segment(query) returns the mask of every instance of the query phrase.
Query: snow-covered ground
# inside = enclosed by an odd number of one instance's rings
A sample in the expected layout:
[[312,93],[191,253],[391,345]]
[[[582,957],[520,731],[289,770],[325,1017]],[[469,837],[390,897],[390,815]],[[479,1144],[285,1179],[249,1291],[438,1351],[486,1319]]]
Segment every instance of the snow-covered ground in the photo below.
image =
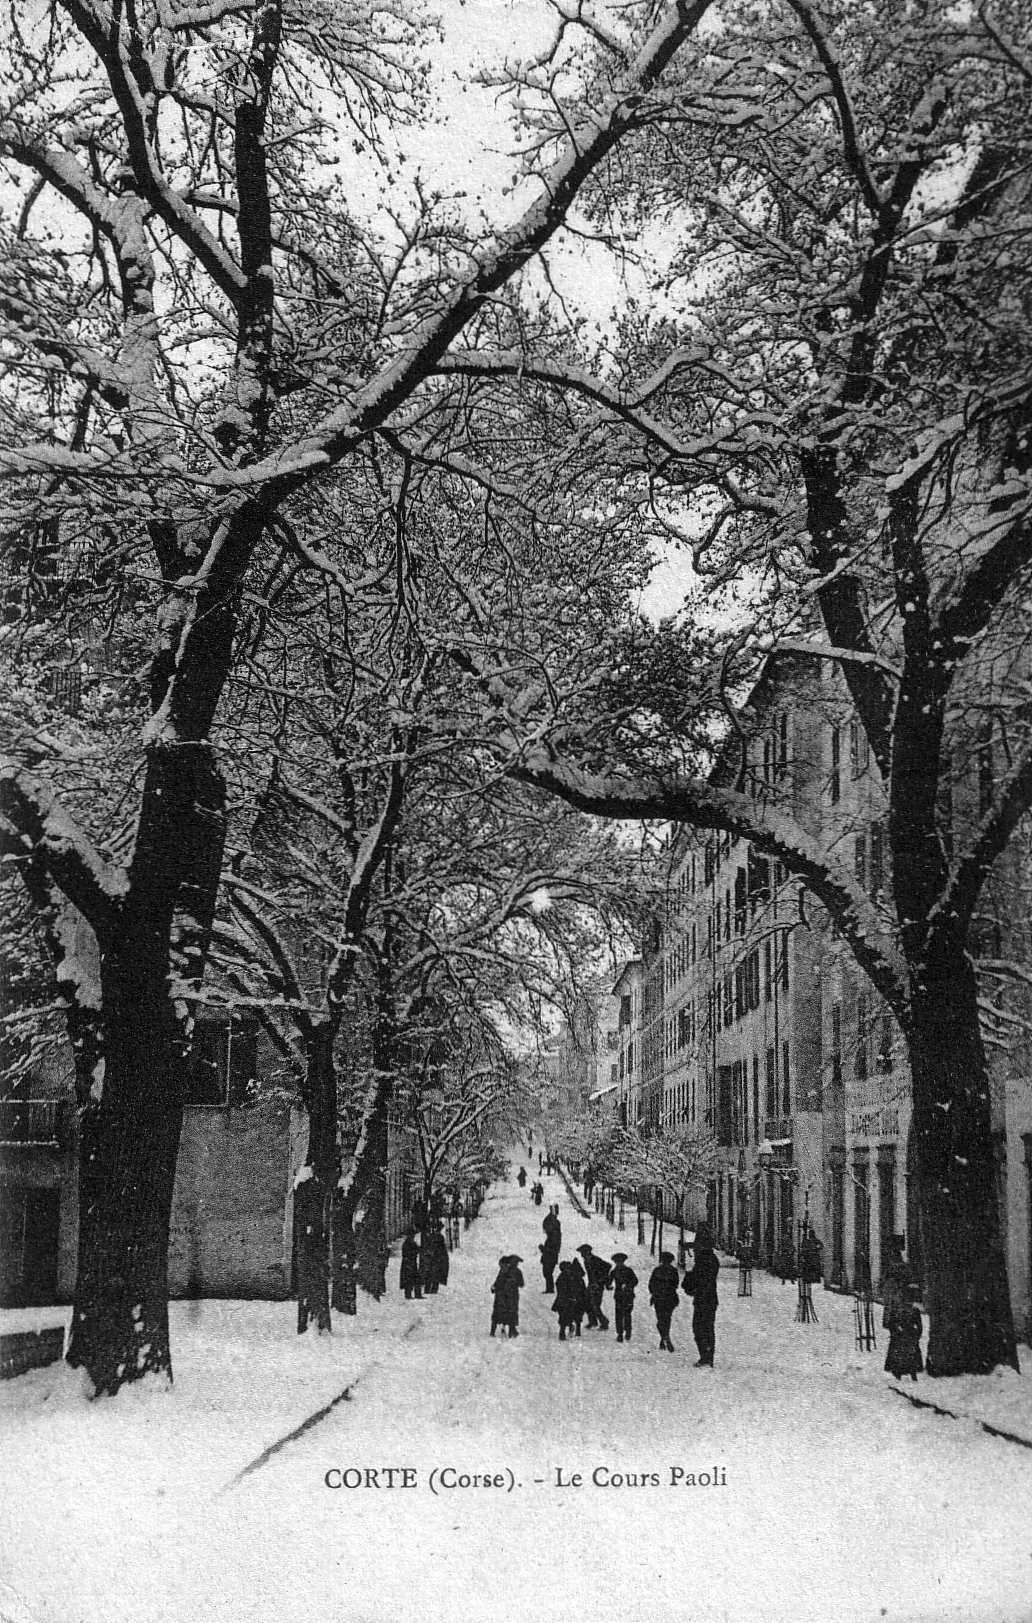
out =
[[[545,1198],[561,1202],[564,1255],[588,1238],[604,1256],[627,1250],[641,1282],[632,1343],[617,1346],[612,1330],[560,1345],[537,1263],[543,1213],[514,1184],[497,1186],[453,1259],[450,1284],[438,1297],[408,1304],[393,1292],[321,1341],[294,1335],[294,1304],[211,1302],[174,1305],[175,1389],[133,1388],[112,1401],[86,1402],[73,1372],[56,1365],[0,1387],[0,1618],[6,1623],[241,1623],[253,1619],[486,1623],[487,1619],[714,1620],[899,1620],[903,1623],[1026,1623],[1032,1616],[1032,1451],[982,1431],[979,1419],[1032,1440],[1032,1379],[1007,1372],[988,1379],[907,1383],[907,1389],[966,1418],[948,1419],[902,1401],[881,1369],[884,1354],[855,1351],[851,1301],[816,1290],[817,1324],[795,1324],[795,1288],[756,1273],[752,1298],[738,1299],[736,1270],[722,1271],[715,1370],[695,1370],[688,1302],[674,1316],[675,1355],[659,1352],[644,1285],[653,1262],[634,1245],[634,1231],[576,1215],[554,1177]],[[489,1339],[490,1285],[500,1253],[515,1250],[525,1259],[520,1339]],[[350,1395],[252,1471],[246,1468],[349,1387]],[[450,1486],[453,1473],[500,1479],[501,1485]],[[379,1472],[376,1486],[326,1486],[370,1470]],[[0,1315],[0,1328],[23,1327],[27,1315]]]

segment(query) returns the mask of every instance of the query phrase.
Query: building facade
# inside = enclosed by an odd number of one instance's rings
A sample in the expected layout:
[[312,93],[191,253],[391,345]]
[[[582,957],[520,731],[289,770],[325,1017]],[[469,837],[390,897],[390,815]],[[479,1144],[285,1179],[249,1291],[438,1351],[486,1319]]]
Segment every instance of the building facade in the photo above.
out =
[[[648,925],[642,953],[639,1043],[643,1121],[656,1131],[683,1121],[712,1132],[719,1147],[708,1212],[721,1243],[732,1250],[747,1243],[765,1266],[782,1266],[796,1250],[804,1221],[821,1242],[825,1284],[849,1290],[867,1282],[877,1292],[890,1235],[905,1234],[911,1268],[921,1278],[920,1244],[907,1158],[911,1084],[901,1031],[811,894],[745,840],[681,828],[670,842],[666,906]],[[836,664],[801,654],[771,660],[749,701],[749,732],[716,767],[712,778],[775,804],[847,864],[876,909],[887,897],[889,880],[886,797]],[[999,964],[998,993],[988,984],[986,1025],[1003,1226],[1018,1333],[1032,1329],[1032,1074],[1029,968],[1032,964],[1032,836],[1022,827],[989,878],[974,945],[981,965]],[[957,761],[952,787],[951,826],[958,831],[984,810],[992,764],[975,744]]]

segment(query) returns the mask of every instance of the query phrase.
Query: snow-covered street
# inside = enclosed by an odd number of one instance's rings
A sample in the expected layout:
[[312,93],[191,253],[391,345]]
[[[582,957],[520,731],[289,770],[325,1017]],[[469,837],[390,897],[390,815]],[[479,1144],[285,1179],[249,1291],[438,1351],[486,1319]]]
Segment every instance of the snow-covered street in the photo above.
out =
[[[74,1374],[60,1365],[4,1384],[0,1616],[8,1623],[150,1623],[322,1617],[360,1623],[375,1620],[594,1616],[600,1619],[893,1619],[1015,1623],[1029,1618],[1032,1582],[1032,1450],[982,1430],[981,1421],[1032,1441],[1029,1375],[927,1382],[911,1390],[965,1418],[951,1419],[903,1401],[881,1369],[884,1352],[855,1351],[851,1300],[816,1290],[817,1324],[794,1323],[795,1289],[757,1272],[752,1298],[738,1299],[736,1269],[722,1269],[715,1370],[696,1370],[687,1301],[673,1317],[674,1355],[659,1352],[645,1285],[653,1262],[626,1230],[575,1213],[558,1178],[546,1178],[544,1209],[513,1184],[496,1185],[452,1260],[451,1281],[437,1298],[404,1302],[392,1260],[389,1296],[323,1340],[297,1343],[293,1303],[177,1303],[174,1308],[175,1390],[126,1389],[115,1401],[84,1402]],[[547,1201],[560,1202],[564,1258],[586,1239],[605,1257],[625,1249],[640,1279],[632,1343],[618,1346],[612,1329],[560,1345],[537,1259]],[[519,1252],[525,1278],[519,1340],[489,1339],[490,1289],[499,1254]]]

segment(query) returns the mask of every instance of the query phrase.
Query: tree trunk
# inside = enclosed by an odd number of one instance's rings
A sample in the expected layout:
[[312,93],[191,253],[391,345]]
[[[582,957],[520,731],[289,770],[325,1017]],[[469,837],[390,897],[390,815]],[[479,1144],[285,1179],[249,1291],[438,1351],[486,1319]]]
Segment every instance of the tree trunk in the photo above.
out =
[[86,1107],[81,1116],[78,1274],[67,1362],[87,1371],[97,1395],[115,1393],[122,1385],[153,1373],[172,1378],[168,1315],[167,1255],[176,1164],[182,1120],[183,1040],[173,1021],[167,998],[123,1009],[124,1018],[106,1019],[106,1068],[102,1098]]
[[336,1124],[336,1076],[333,1051],[336,1028],[333,1020],[323,1019],[314,1027],[308,1046],[305,1094],[309,1118],[309,1132],[306,1165],[312,1174],[295,1188],[294,1217],[298,1297],[298,1334],[303,1333],[312,1322],[320,1333],[331,1331],[330,1300],[330,1227],[331,1205],[337,1173]]
[[203,970],[217,894],[225,829],[224,783],[207,745],[183,743],[151,747],[129,882],[118,938],[105,945],[101,960],[103,1082],[99,1100],[89,1099],[81,1117],[78,1275],[67,1361],[86,1370],[98,1393],[114,1394],[122,1385],[152,1373],[173,1376],[169,1341],[167,1254],[189,1049],[185,1026],[170,995],[170,977],[196,985]]
[[913,1028],[908,1035],[913,1085],[912,1154],[916,1177],[929,1330],[926,1364],[929,1375],[985,1374],[1000,1364],[1018,1367],[997,1199],[988,1071],[979,1029],[975,973],[963,950],[940,951],[937,964],[921,966],[913,1003]]
[[359,1285],[377,1301],[386,1291],[386,1268],[389,1255],[386,1234],[386,1216],[388,1125],[387,1118],[388,1100],[385,1096],[379,1103],[368,1126],[366,1174],[362,1216],[358,1234],[356,1259]]

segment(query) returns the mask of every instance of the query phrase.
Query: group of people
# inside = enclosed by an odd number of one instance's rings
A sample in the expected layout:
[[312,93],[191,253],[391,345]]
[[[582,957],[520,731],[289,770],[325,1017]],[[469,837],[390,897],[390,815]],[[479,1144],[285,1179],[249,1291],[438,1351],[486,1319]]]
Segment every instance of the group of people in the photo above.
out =
[[430,1219],[424,1229],[421,1244],[414,1226],[410,1226],[402,1242],[399,1283],[406,1300],[436,1294],[441,1286],[447,1284],[450,1264],[448,1248],[441,1219]]
[[[605,1310],[605,1292],[612,1291],[617,1343],[631,1341],[635,1295],[639,1281],[624,1252],[618,1250],[607,1263],[587,1241],[578,1247],[575,1257],[561,1262],[562,1232],[558,1205],[551,1205],[542,1225],[545,1238],[539,1247],[545,1294],[555,1295],[550,1309],[557,1314],[559,1341],[580,1337],[585,1320],[588,1328],[607,1332],[611,1324]],[[714,1359],[718,1261],[709,1229],[700,1224],[693,1245],[694,1263],[680,1281],[672,1252],[661,1252],[658,1265],[649,1277],[648,1288],[662,1350],[674,1351],[670,1333],[673,1314],[679,1304],[681,1292],[693,1299],[693,1331],[701,1367],[712,1367]],[[525,1283],[519,1255],[509,1254],[500,1258],[498,1273],[492,1286],[493,1304],[490,1333],[493,1337],[500,1328],[509,1337],[519,1335],[519,1294]]]

